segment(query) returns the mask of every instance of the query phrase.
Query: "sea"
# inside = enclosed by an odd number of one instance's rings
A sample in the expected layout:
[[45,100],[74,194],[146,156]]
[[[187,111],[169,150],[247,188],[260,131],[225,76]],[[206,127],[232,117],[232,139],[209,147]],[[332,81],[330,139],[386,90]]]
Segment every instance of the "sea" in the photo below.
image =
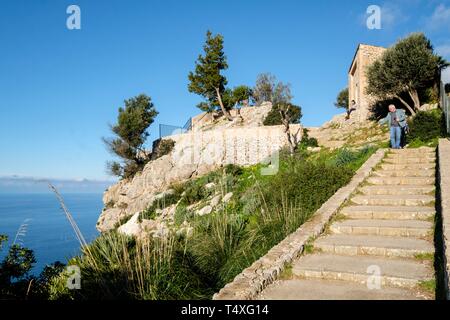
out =
[[[0,263],[7,253],[9,245],[15,243],[33,250],[37,261],[31,273],[37,276],[46,265],[58,261],[65,263],[72,257],[80,253],[80,245],[72,228],[55,195],[51,193],[35,194],[0,194],[0,234],[9,236],[8,243],[0,248]],[[99,234],[95,227],[103,206],[102,199],[102,194],[91,193],[87,194],[62,194],[66,206],[72,215],[87,242],[94,240]]]

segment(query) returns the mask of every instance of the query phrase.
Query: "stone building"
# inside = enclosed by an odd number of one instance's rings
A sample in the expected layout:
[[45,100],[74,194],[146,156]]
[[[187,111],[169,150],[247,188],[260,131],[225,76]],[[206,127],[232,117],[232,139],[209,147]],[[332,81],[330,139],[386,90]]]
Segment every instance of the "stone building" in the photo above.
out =
[[357,110],[351,114],[351,119],[358,121],[364,121],[367,119],[369,112],[369,108],[374,99],[374,98],[366,94],[366,90],[368,82],[366,72],[368,67],[378,58],[382,55],[386,48],[382,47],[363,44],[359,44],[350,67],[348,74],[349,102],[349,106],[352,100],[355,100],[357,106]]

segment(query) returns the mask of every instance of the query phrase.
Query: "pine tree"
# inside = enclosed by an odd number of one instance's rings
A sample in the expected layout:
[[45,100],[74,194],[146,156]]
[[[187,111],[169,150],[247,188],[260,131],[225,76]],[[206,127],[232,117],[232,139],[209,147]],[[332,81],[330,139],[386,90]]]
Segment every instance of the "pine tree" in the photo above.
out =
[[199,55],[199,56],[196,62],[195,71],[189,73],[188,78],[190,82],[188,87],[189,91],[200,95],[206,99],[206,102],[202,102],[197,106],[204,111],[213,111],[218,105],[226,118],[231,121],[233,118],[229,112],[222,99],[227,83],[227,79],[221,73],[222,70],[226,70],[228,66],[226,57],[224,53],[223,36],[219,34],[214,37],[210,31],[207,31],[206,40],[204,47],[204,55]]

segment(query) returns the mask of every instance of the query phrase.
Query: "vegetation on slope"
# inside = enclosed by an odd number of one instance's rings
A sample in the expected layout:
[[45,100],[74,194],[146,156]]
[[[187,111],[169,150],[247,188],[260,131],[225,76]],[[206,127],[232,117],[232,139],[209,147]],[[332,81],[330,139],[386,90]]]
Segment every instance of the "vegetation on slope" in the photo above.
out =
[[[244,168],[231,165],[179,186],[168,203],[179,202],[174,221],[180,231],[187,222],[192,228],[191,232],[171,232],[166,239],[153,238],[135,239],[113,232],[102,235],[84,250],[82,255],[73,259],[68,263],[78,265],[81,269],[82,286],[80,290],[68,290],[65,285],[68,275],[62,272],[51,284],[50,295],[52,299],[208,299],[233,278],[306,221],[338,189],[348,183],[357,168],[374,152],[376,148],[364,148],[358,151],[352,151],[345,149],[333,151],[325,150],[313,154],[299,148],[293,158],[284,150],[281,155],[279,172],[272,176],[264,176],[260,174],[261,165]],[[225,193],[234,192],[230,201],[216,208],[210,215],[198,216],[189,206],[211,196],[211,192],[205,192],[205,184],[215,182],[217,192]]]

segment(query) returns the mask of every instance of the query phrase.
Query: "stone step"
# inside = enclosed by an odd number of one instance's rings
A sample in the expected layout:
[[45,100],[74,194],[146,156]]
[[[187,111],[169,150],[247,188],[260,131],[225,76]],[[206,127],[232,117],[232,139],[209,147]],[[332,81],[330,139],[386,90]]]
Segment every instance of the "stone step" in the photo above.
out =
[[435,175],[435,170],[410,169],[394,170],[388,170],[382,169],[384,170],[376,170],[373,172],[373,176],[384,177],[434,177]]
[[357,256],[362,256],[366,255],[388,257],[398,257],[411,258],[418,254],[425,254],[434,253],[434,246],[429,242],[425,240],[419,239],[396,237],[361,235],[349,235],[333,234],[317,239],[314,243],[314,247],[319,249],[325,253],[331,253],[340,255]]
[[368,184],[369,183],[375,185],[434,185],[435,183],[435,178],[433,177],[380,177],[372,176],[367,179]]
[[405,152],[403,153],[388,153],[385,158],[388,159],[426,159],[435,160],[436,158],[436,154],[427,152],[421,153],[409,153]]
[[379,220],[373,219],[361,220],[347,220],[333,223],[330,227],[331,231],[336,234],[370,235],[390,236],[413,237],[424,237],[430,234],[433,229],[433,223],[427,221],[413,220]]
[[389,164],[424,164],[428,165],[434,163],[435,163],[435,159],[425,158],[421,158],[397,157],[393,158],[391,157],[387,157],[383,159],[383,162]]
[[376,185],[372,186],[364,186],[359,189],[360,192],[366,195],[415,195],[428,194],[434,191],[435,187],[432,185],[417,186],[413,185],[395,185],[385,186]]
[[386,287],[379,290],[369,289],[367,285],[351,282],[332,280],[324,280],[316,279],[312,280],[302,279],[295,279],[291,280],[284,280],[275,282],[269,286],[258,296],[257,300],[410,300],[433,299],[428,295],[421,294],[419,291],[404,288]]
[[402,149],[391,149],[389,152],[389,153],[394,154],[406,154],[429,153],[433,153],[433,155],[436,151],[435,148],[429,147],[419,147],[421,148]]
[[351,200],[353,203],[361,205],[379,205],[402,206],[423,206],[431,204],[435,199],[435,197],[428,195],[357,195],[351,198]]
[[340,213],[345,216],[352,219],[368,219],[385,220],[389,219],[396,220],[416,220],[414,219],[424,220],[435,216],[435,208],[426,206],[376,206],[356,205],[354,206],[347,206],[342,209]]
[[432,163],[420,163],[400,164],[394,164],[382,163],[380,167],[384,170],[424,170],[435,171],[435,166],[436,166],[435,162],[430,162]]
[[[433,279],[434,275],[430,263],[426,263],[413,259],[389,258],[385,258],[366,256],[361,257],[333,255],[334,254],[313,254],[302,257],[294,263],[292,271],[294,276],[303,279],[313,279],[338,280],[361,283],[371,286],[376,284],[378,290],[387,287],[414,288],[422,281]],[[379,275],[379,279],[373,277]]]

